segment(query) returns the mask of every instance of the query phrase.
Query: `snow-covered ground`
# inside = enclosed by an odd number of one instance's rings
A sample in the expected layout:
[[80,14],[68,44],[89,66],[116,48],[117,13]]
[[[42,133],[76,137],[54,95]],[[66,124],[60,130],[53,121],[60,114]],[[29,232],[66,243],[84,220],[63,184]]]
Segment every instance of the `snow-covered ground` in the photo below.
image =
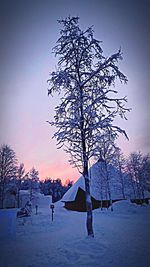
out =
[[86,213],[81,213],[65,210],[59,201],[55,206],[54,221],[51,220],[51,211],[47,208],[41,208],[37,216],[33,210],[32,218],[22,219],[24,218],[17,219],[16,238],[0,239],[0,267],[69,267],[73,266],[100,267],[150,267],[150,205],[146,206],[137,206],[124,201],[118,203],[114,204],[114,211],[102,211],[98,209],[94,211],[94,225],[95,237],[94,239],[86,237],[86,226],[85,228]]

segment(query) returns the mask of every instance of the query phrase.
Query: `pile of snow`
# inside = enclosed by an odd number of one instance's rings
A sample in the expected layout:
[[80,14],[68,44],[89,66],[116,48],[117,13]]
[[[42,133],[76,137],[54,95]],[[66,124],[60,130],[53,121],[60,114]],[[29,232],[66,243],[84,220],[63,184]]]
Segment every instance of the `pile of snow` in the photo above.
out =
[[113,204],[113,211],[116,213],[136,213],[139,207],[135,204],[133,203],[129,200],[123,200],[115,202]]
[[44,208],[49,208],[51,203],[52,203],[52,196],[48,195],[49,196],[46,196],[40,193],[36,193],[38,194],[34,194],[32,197],[32,201],[31,199],[32,205],[33,206],[39,205],[38,206],[39,208],[46,207]]
[[[33,191],[31,200],[32,206],[33,207],[35,207],[37,204],[39,208],[46,207],[48,208],[52,202],[52,196],[48,195],[49,196],[45,196],[45,195],[35,191],[35,192]],[[30,191],[28,190],[20,190],[20,206],[23,207],[25,206],[26,202],[30,200]]]
[[14,238],[16,234],[16,219],[17,209],[4,209],[0,210],[0,239],[3,238]]
[[30,194],[29,190],[20,190],[19,195],[20,193],[20,207],[24,207],[27,202],[27,200],[28,202],[30,198]]

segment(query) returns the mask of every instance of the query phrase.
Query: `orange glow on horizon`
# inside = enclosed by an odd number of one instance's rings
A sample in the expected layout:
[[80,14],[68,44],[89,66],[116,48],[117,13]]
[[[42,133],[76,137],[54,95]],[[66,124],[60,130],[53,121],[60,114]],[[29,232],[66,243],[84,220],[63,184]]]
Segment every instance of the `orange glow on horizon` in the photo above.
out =
[[[68,162],[64,163],[60,162],[61,163],[54,163],[47,166],[43,164],[39,164],[38,167],[36,163],[34,166],[36,170],[37,169],[39,173],[39,176],[40,180],[43,180],[47,178],[58,179],[58,178],[61,179],[62,183],[65,184],[66,180],[70,179],[68,180],[75,182],[80,176],[80,174],[76,168],[72,168]],[[25,162],[25,168],[27,172],[33,167],[29,162]]]

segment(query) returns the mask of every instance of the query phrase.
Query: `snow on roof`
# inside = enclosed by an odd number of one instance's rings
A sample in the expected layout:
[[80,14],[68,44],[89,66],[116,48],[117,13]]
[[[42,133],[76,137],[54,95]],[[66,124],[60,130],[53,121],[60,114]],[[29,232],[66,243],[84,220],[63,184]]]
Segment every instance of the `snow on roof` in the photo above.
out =
[[[93,165],[89,170],[90,181],[91,185],[91,196],[97,200],[105,200],[109,199],[109,195],[108,184],[106,177],[106,172],[104,164],[106,163],[99,161]],[[111,194],[111,198],[112,200],[123,199],[122,186],[120,179],[120,175],[118,170],[113,166],[109,164],[108,168],[109,178],[109,186]],[[67,201],[74,201],[76,197],[79,188],[80,188],[85,191],[85,188],[84,179],[82,175],[76,182],[65,194],[62,199],[62,201],[66,202]],[[136,198],[134,194],[133,185],[130,180],[128,176],[125,174],[123,174],[124,184],[125,198],[128,198],[132,199]],[[150,198],[150,192],[146,191],[144,193],[144,197],[149,198]]]
[[[98,162],[92,166],[89,170],[89,173],[91,185],[91,196],[98,200],[104,199],[108,199],[108,197],[106,195],[104,198],[105,192],[104,185],[102,185],[100,181],[102,181],[104,178],[103,170],[102,170],[104,167],[102,162]],[[85,177],[81,176],[72,187],[68,190],[64,196],[63,195],[62,201],[74,201],[79,188],[83,189],[85,192],[84,178]],[[118,190],[115,190],[112,195],[112,199],[116,199],[116,196],[118,199],[122,198],[121,194],[120,194],[116,192]],[[113,174],[115,168],[111,166],[111,173]],[[103,196],[101,196],[100,191],[104,192],[103,193]],[[103,186],[102,190],[99,189]],[[115,175],[117,174],[115,173],[114,173]],[[108,192],[107,193],[108,195]]]
[[64,195],[62,199],[62,201],[74,201],[77,194],[79,188],[83,189],[85,191],[84,179],[82,175],[75,183]]

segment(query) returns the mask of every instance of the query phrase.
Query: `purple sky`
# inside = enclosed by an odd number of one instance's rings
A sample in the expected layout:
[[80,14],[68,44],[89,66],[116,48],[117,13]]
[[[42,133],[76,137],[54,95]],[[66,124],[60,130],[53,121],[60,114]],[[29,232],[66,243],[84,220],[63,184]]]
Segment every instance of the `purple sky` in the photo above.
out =
[[121,45],[124,58],[120,65],[121,70],[125,73],[129,81],[127,85],[117,85],[121,92],[122,96],[127,95],[128,99],[128,106],[133,109],[128,116],[128,121],[117,122],[127,131],[130,140],[129,142],[123,138],[118,141],[125,154],[140,150],[146,153],[150,151],[150,141],[149,134],[150,126],[149,115],[150,107],[149,78],[150,76],[149,69],[150,52],[149,54],[150,40],[149,27],[150,22],[149,18],[150,6],[149,1],[117,1],[113,0],[85,1],[67,1],[63,0],[47,1],[43,0],[9,1],[1,1],[0,8],[1,41],[0,44],[0,60],[1,64],[0,77],[0,120],[1,124],[0,139],[0,143],[9,144],[15,151],[20,162],[24,162],[27,171],[33,166],[39,170],[40,174],[40,178],[50,177],[55,178],[59,177],[64,179],[77,179],[79,175],[77,171],[68,165],[66,153],[61,150],[57,150],[55,140],[50,139],[55,131],[45,121],[52,119],[54,112],[54,108],[58,103],[59,99],[58,96],[51,98],[47,96],[47,80],[49,77],[49,72],[55,70],[56,60],[51,52],[59,35],[59,26],[56,20],[71,15],[80,17],[80,26],[85,29],[89,26],[94,25],[95,35],[96,38],[103,41],[102,47],[106,56],[116,52]]

